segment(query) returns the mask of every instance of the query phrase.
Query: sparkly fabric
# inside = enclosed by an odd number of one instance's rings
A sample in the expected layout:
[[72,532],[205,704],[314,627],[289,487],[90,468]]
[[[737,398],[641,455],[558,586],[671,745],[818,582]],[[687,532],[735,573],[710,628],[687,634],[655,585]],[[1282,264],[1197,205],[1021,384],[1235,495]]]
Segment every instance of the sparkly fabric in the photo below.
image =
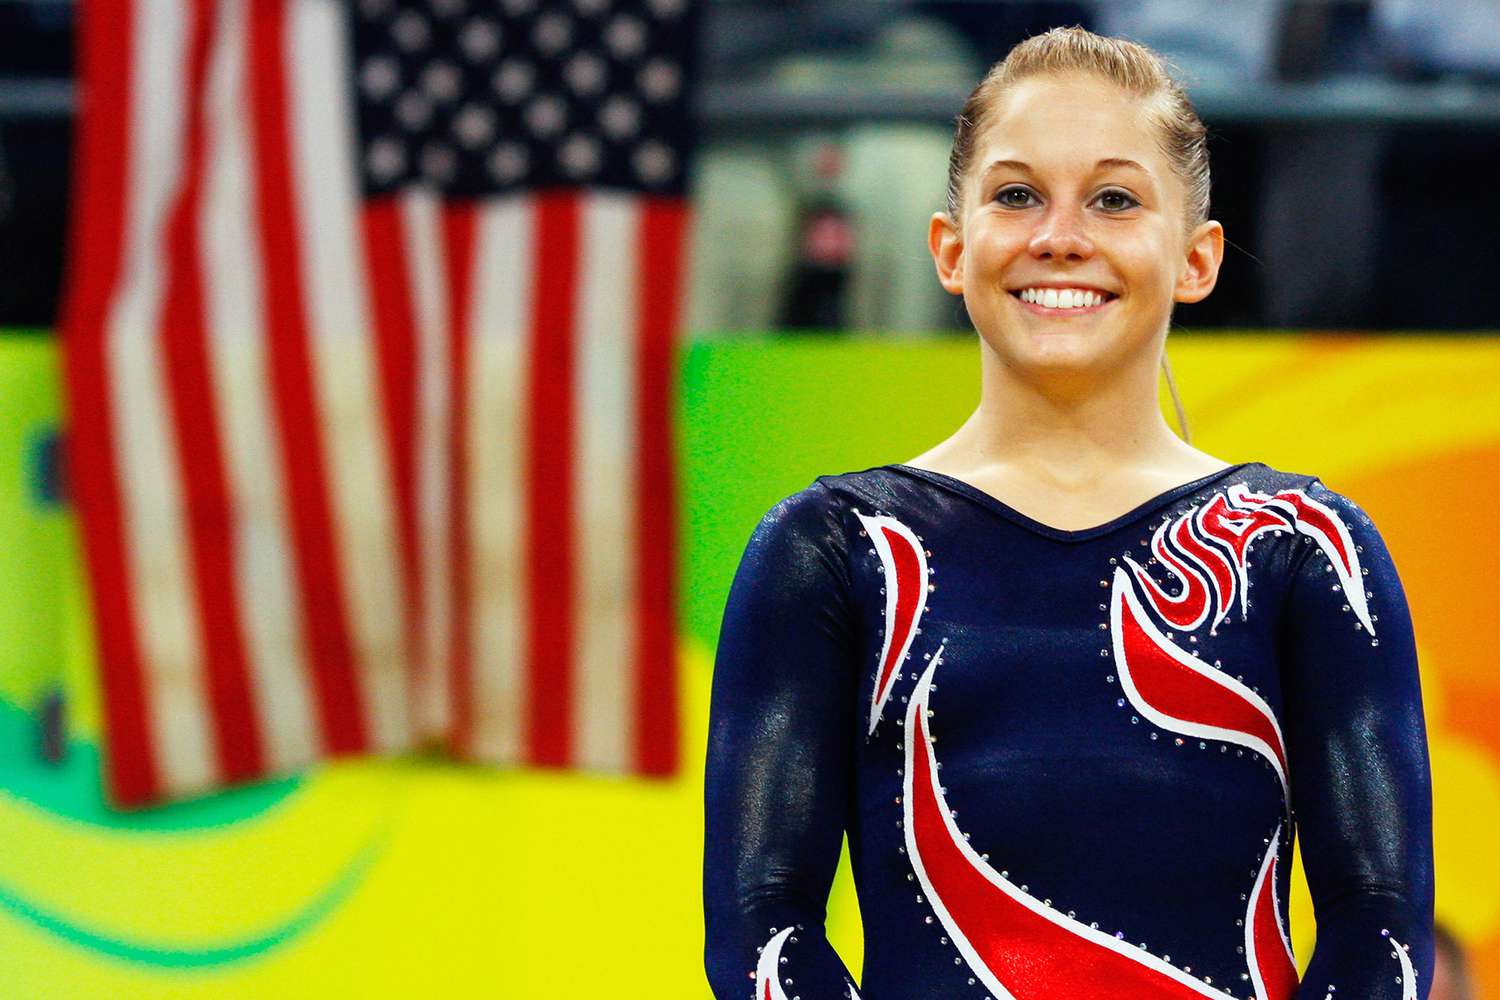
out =
[[[717,998],[846,998],[854,981],[865,1000],[1013,995],[1017,1000],[1190,997],[1425,999],[1431,982],[1433,894],[1429,768],[1412,629],[1404,594],[1386,545],[1364,511],[1314,478],[1247,462],[1182,485],[1105,524],[1079,531],[1053,529],[956,478],[900,465],[824,477],[772,507],[752,533],[730,591],[716,657],[707,763],[704,889],[707,974]],[[863,974],[847,971],[824,937],[825,903],[847,830],[865,937]],[[1300,989],[1286,943],[1292,831],[1297,831],[1319,923],[1317,945]],[[756,969],[774,938],[776,972]]]

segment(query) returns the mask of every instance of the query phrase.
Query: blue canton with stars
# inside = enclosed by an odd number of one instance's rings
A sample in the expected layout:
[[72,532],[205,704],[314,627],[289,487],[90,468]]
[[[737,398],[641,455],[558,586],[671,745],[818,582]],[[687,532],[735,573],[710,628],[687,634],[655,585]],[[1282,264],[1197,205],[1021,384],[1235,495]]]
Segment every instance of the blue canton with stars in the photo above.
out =
[[521,189],[590,186],[675,196],[684,193],[692,129],[688,103],[697,12],[688,0],[357,0],[352,19],[355,85],[358,98],[361,174],[367,195],[385,194],[420,181],[450,196],[483,196]]

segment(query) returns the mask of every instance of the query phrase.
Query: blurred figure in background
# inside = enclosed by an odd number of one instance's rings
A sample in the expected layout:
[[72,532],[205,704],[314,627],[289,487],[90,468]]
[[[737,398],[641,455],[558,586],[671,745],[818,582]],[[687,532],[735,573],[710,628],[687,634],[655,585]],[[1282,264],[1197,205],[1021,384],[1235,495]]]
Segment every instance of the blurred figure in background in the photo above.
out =
[[1429,1000],[1480,1000],[1473,986],[1468,964],[1461,944],[1446,925],[1438,921],[1434,927],[1435,959],[1434,976]]
[[[802,131],[765,143],[736,142],[705,152],[698,169],[694,245],[695,270],[689,328],[701,332],[791,329],[928,331],[964,327],[961,313],[931,280],[931,261],[921,249],[930,212],[943,201],[941,183],[951,135],[948,123],[864,122]],[[940,19],[901,13],[898,5],[880,5],[882,21],[858,20],[836,32],[806,12],[780,14],[785,31],[810,31],[812,37],[794,37],[797,46],[765,64],[764,78],[777,92],[792,96],[833,92],[964,90],[979,69],[966,38]],[[728,79],[736,84],[756,75],[748,62]],[[771,15],[761,10],[750,18],[755,25]]]

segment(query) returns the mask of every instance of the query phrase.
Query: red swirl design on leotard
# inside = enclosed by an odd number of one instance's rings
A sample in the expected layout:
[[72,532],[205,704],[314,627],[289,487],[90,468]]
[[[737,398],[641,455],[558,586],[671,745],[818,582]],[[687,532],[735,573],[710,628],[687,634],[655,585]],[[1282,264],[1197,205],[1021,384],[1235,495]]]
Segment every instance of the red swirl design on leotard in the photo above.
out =
[[1333,509],[1295,488],[1271,494],[1251,490],[1247,483],[1239,483],[1159,525],[1153,535],[1150,553],[1181,581],[1177,593],[1171,593],[1127,553],[1123,558],[1144,600],[1161,619],[1180,629],[1197,630],[1211,615],[1210,630],[1216,629],[1237,602],[1242,620],[1249,616],[1248,554],[1254,539],[1265,533],[1296,532],[1316,542],[1328,558],[1351,609],[1373,637],[1375,629],[1367,605],[1358,550],[1345,524]]
[[1255,989],[1256,1000],[1288,1000],[1296,990],[1298,978],[1290,942],[1283,928],[1275,894],[1281,827],[1279,823],[1260,867],[1250,898],[1245,919],[1245,948],[1250,977]]
[[882,564],[886,597],[885,625],[875,682],[872,692],[868,731],[873,733],[899,673],[900,665],[909,651],[926,605],[928,590],[926,554],[920,541],[912,530],[895,518],[883,515],[873,516],[857,513]]
[[1167,638],[1147,616],[1124,568],[1115,568],[1110,614],[1115,661],[1123,690],[1137,711],[1162,729],[1196,737],[1234,743],[1264,756],[1280,779],[1284,804],[1289,802],[1286,752],[1279,725],[1269,705],[1246,685],[1193,656]]
[[1293,520],[1283,510],[1273,507],[1255,507],[1244,509],[1232,506],[1224,494],[1216,494],[1204,505],[1197,519],[1197,525],[1205,538],[1221,544],[1230,554],[1229,564],[1233,571],[1233,586],[1216,619],[1215,626],[1238,599],[1242,620],[1248,616],[1247,555],[1251,542],[1263,533],[1294,529]]
[[1191,630],[1200,627],[1213,609],[1210,593],[1210,582],[1207,571],[1177,557],[1164,542],[1169,530],[1175,543],[1186,551],[1202,550],[1201,556],[1211,557],[1210,551],[1192,538],[1189,526],[1190,513],[1159,526],[1152,537],[1152,551],[1155,557],[1171,570],[1181,582],[1179,593],[1172,595],[1162,588],[1146,570],[1127,555],[1124,561],[1129,565],[1137,583],[1160,615],[1177,627]]
[[1335,510],[1299,489],[1286,489],[1272,495],[1252,491],[1243,483],[1230,488],[1230,495],[1237,501],[1281,506],[1288,510],[1298,532],[1314,540],[1328,558],[1352,610],[1369,634],[1374,635],[1375,629],[1369,612],[1358,548],[1354,543],[1347,526]]
[[1373,619],[1369,613],[1358,552],[1347,527],[1335,510],[1299,489],[1287,489],[1271,494],[1251,490],[1247,483],[1238,483],[1158,526],[1150,545],[1153,557],[1171,570],[1181,583],[1178,593],[1170,593],[1128,554],[1123,558],[1144,598],[1160,618],[1179,628],[1195,630],[1208,618],[1209,603],[1214,604],[1210,629],[1216,628],[1238,602],[1242,619],[1248,617],[1248,552],[1253,541],[1264,533],[1297,532],[1316,542],[1327,557],[1352,610],[1364,628],[1374,635]]
[[943,656],[935,653],[909,702],[905,727],[904,828],[909,859],[930,904],[973,974],[999,1000],[1049,1000],[1058,996],[1078,1000],[1190,1000],[1203,997],[1226,1000],[1232,997],[1132,944],[1081,923],[1025,894],[982,859],[959,832],[940,787],[927,714],[933,672]]

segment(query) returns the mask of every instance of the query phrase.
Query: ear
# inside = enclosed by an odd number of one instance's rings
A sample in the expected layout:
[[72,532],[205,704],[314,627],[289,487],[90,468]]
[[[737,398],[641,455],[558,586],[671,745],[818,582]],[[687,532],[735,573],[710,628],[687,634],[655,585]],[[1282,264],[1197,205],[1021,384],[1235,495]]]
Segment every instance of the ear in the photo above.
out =
[[963,295],[963,270],[962,265],[963,243],[956,226],[946,211],[938,211],[931,216],[929,227],[929,248],[934,260],[940,283],[945,290],[954,295]]
[[1218,221],[1209,220],[1199,225],[1190,236],[1187,244],[1185,266],[1174,288],[1174,301],[1192,303],[1205,299],[1215,287],[1223,256],[1224,236],[1222,225]]

